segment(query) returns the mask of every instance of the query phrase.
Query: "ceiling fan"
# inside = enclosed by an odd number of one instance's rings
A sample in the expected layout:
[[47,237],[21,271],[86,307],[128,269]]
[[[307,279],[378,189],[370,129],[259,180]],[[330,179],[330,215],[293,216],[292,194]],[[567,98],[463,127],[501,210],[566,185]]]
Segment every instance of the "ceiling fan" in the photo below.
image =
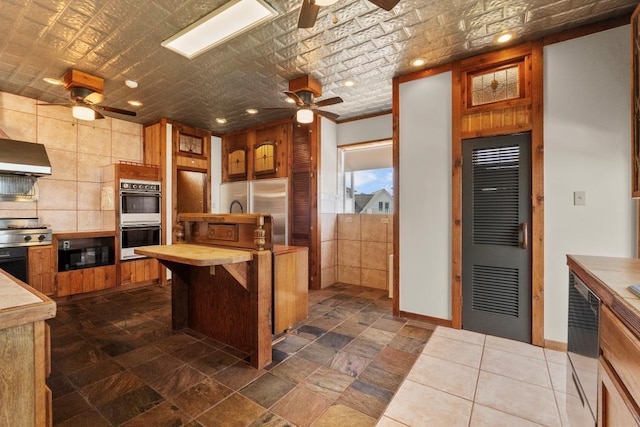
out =
[[309,123],[313,122],[315,113],[333,120],[337,119],[339,115],[319,109],[321,107],[338,104],[343,102],[342,98],[338,97],[327,98],[316,102],[314,98],[322,95],[320,82],[311,76],[307,75],[289,81],[289,90],[284,92],[291,101],[297,105],[294,107],[268,107],[264,109],[279,110],[296,110],[296,118],[299,123]]
[[104,119],[105,117],[102,112],[114,113],[131,116],[137,116],[136,112],[117,108],[99,105],[105,98],[103,94],[104,79],[75,70],[70,70],[63,78],[64,88],[70,92],[70,102],[65,103],[37,104],[43,106],[66,106],[72,108],[72,114],[74,118],[81,120],[87,120]]
[[[314,26],[320,7],[334,4],[338,0],[302,0],[302,6],[300,12],[298,24],[298,28],[309,28]],[[371,3],[385,10],[390,11],[400,0],[367,0]]]

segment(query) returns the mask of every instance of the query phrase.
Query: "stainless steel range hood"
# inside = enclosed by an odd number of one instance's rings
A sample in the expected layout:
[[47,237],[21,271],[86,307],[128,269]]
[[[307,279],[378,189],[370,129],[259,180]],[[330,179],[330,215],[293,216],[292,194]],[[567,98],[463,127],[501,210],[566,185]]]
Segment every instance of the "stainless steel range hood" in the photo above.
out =
[[0,139],[0,173],[40,176],[52,174],[50,162],[45,149],[44,145],[8,139]]

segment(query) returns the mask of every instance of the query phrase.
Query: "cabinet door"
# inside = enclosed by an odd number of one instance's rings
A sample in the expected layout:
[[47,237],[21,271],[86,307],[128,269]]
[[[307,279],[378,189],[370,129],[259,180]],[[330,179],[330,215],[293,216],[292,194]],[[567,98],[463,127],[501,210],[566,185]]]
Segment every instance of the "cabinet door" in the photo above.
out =
[[598,372],[599,382],[598,423],[598,427],[635,426],[640,425],[640,417],[637,406],[631,399],[623,385],[617,380],[616,376],[606,361],[600,360]]
[[57,288],[56,296],[64,296],[82,293],[83,285],[83,270],[73,270],[75,271],[58,272],[56,276]]
[[54,251],[52,245],[29,247],[28,252],[28,284],[46,295],[52,295],[55,291]]

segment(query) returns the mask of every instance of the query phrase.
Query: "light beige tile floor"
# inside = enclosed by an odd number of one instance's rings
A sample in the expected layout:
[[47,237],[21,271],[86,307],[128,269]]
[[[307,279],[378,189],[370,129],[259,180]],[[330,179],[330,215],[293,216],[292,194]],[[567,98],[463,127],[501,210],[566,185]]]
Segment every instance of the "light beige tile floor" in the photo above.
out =
[[437,327],[412,369],[378,422],[377,427],[459,426],[486,427],[553,426],[567,425],[564,408],[565,396],[566,353],[545,349],[520,342],[467,331],[441,327]]

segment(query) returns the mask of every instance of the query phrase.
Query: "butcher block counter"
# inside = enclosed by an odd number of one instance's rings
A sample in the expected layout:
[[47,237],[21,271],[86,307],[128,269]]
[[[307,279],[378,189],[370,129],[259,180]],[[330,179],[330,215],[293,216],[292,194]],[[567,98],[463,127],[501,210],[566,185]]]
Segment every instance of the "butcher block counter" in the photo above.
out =
[[253,258],[251,252],[244,250],[239,250],[184,243],[179,244],[139,247],[134,250],[138,254],[156,258],[160,260],[171,261],[196,266],[211,266],[227,264],[231,264],[249,261]]
[[571,271],[584,282],[587,287],[601,299],[599,322],[599,340],[600,354],[597,374],[598,382],[597,425],[602,427],[607,426],[640,426],[640,298],[629,291],[627,286],[640,284],[640,259],[587,256],[577,256],[569,255],[566,260]]
[[56,306],[52,300],[0,269],[0,426],[36,426],[51,425],[51,393],[45,382],[50,370],[49,338],[47,326],[44,321],[55,316]]

